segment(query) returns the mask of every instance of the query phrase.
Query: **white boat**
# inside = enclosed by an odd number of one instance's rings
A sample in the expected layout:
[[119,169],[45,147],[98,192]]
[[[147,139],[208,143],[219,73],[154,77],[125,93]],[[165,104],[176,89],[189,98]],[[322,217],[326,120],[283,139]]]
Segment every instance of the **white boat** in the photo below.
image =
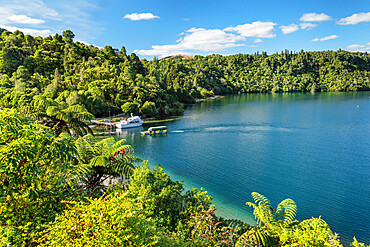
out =
[[136,127],[140,127],[145,122],[141,120],[139,116],[130,116],[132,117],[121,120],[119,123],[116,123],[116,127],[120,129]]

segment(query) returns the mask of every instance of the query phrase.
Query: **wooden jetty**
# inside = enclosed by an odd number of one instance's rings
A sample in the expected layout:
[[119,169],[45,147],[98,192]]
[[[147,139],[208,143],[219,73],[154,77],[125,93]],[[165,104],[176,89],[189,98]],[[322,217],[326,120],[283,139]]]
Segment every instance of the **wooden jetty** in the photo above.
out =
[[96,125],[101,125],[112,126],[116,126],[116,125],[115,121],[114,123],[102,122],[100,122],[96,120],[91,120],[91,124],[92,123]]
[[95,137],[96,136],[105,135],[115,135],[118,133],[116,132],[94,132]]

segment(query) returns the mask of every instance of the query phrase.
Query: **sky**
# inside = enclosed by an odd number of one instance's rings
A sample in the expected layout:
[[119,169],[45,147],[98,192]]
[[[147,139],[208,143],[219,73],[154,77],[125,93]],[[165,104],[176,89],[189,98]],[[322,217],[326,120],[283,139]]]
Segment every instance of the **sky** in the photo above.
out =
[[10,31],[19,30],[26,34],[45,37],[57,33],[61,34],[65,30],[71,30],[76,35],[74,40],[100,47],[109,45],[120,50],[124,45],[128,53],[136,53],[140,58],[153,59],[178,54],[201,55],[217,54],[228,55],[241,53],[246,54],[265,51],[270,54],[287,50],[298,52],[302,49],[306,51],[339,50],[370,52],[370,0],[274,0],[230,0],[226,1],[212,0],[70,0],[0,0],[0,26]]

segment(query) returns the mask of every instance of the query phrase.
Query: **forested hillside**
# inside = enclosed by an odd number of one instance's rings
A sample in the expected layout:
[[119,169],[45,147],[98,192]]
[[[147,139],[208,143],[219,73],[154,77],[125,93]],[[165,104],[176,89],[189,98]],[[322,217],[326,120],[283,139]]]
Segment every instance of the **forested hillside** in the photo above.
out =
[[188,59],[153,59],[153,61],[141,60],[134,53],[127,55],[124,46],[120,50],[107,46],[102,48],[73,41],[74,35],[70,30],[64,31],[62,35],[57,34],[45,38],[26,35],[18,31],[12,32],[1,30],[0,43],[0,108],[9,107],[46,109],[51,105],[64,104],[65,106],[80,105],[96,116],[106,116],[110,113],[130,112],[147,116],[160,116],[181,113],[185,104],[194,102],[196,98],[204,98],[217,94],[257,92],[353,91],[370,89],[370,53],[353,53],[345,51],[305,52],[294,53],[286,50],[279,54],[256,53],[252,55],[240,54],[228,56],[212,55],[204,57],[198,56]]

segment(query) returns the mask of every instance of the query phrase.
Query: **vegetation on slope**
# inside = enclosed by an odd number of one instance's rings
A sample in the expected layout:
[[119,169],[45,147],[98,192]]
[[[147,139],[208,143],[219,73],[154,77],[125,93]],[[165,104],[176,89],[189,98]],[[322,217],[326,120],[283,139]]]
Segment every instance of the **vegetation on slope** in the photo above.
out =
[[[151,61],[141,60],[133,53],[129,56],[123,46],[120,50],[107,46],[101,49],[97,47],[73,41],[74,34],[68,29],[61,35],[57,34],[43,38],[26,35],[18,31],[13,32],[5,31],[0,35],[0,107],[34,108],[45,109],[58,103],[66,106],[80,105],[96,116],[105,116],[109,114],[134,112],[148,117],[178,114],[182,112],[185,104],[195,102],[195,98],[206,98],[215,94],[223,94],[257,92],[299,92],[322,91],[353,91],[370,89],[370,55],[366,53],[354,53],[343,51],[304,52],[294,53],[286,50],[279,54],[268,55],[264,52],[251,55],[241,54],[226,56],[217,55],[188,57],[180,56],[159,60],[155,58]],[[35,100],[36,95],[42,99]],[[39,102],[46,104],[40,107]]]

